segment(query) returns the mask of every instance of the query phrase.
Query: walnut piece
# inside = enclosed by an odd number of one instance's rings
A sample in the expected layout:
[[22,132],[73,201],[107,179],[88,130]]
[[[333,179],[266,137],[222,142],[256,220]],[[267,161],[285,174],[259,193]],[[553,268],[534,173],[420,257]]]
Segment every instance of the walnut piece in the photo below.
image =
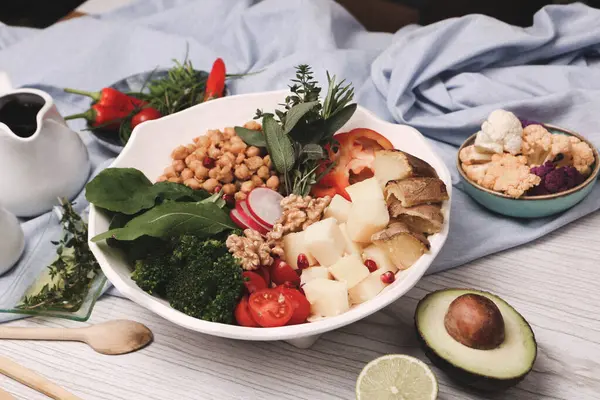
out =
[[273,263],[273,259],[270,254],[270,248],[259,232],[251,229],[247,229],[243,232],[245,236],[231,235],[226,239],[226,245],[230,253],[239,260],[244,270],[255,270],[262,266],[269,266]]

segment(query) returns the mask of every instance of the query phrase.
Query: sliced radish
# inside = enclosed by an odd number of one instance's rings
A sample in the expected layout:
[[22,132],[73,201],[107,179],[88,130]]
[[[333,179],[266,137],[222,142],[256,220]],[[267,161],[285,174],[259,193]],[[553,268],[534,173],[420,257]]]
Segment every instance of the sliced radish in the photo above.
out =
[[230,216],[234,223],[239,226],[243,229],[252,229],[257,231],[261,234],[266,234],[269,230],[259,224],[253,219],[246,214],[240,211],[236,203],[236,208],[230,212]]
[[243,215],[254,221],[264,229],[268,231],[272,230],[272,226],[268,226],[262,223],[252,216],[251,212],[250,211],[246,200],[243,200],[236,203],[236,207],[241,215]]
[[255,220],[271,229],[275,223],[282,216],[282,209],[280,204],[283,199],[283,196],[277,192],[271,189],[261,187],[253,190],[250,193],[247,200],[247,204],[249,212]]

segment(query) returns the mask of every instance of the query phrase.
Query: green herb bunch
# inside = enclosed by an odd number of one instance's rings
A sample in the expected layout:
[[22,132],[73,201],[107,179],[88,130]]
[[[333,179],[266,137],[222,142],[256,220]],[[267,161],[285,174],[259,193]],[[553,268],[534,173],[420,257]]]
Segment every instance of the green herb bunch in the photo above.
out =
[[296,69],[296,75],[289,87],[291,93],[286,98],[282,110],[276,110],[272,113],[257,110],[255,119],[263,118],[263,132],[252,131],[241,127],[236,127],[236,132],[247,144],[266,148],[283,183],[282,190],[284,195],[295,194],[306,196],[314,185],[334,166],[330,163],[324,171],[321,167],[329,156],[326,149],[335,145],[334,135],[352,116],[356,110],[357,104],[350,104],[354,96],[354,91],[351,84],[345,84],[344,80],[339,82],[327,72],[328,86],[327,93],[323,101],[320,100],[321,89],[314,79],[310,65],[298,65]]
[[79,310],[86,297],[92,282],[99,272],[100,267],[90,250],[88,244],[88,226],[75,211],[69,201],[63,200],[62,205],[63,214],[61,220],[64,233],[62,239],[58,242],[52,242],[56,247],[57,258],[48,268],[48,273],[50,277],[50,282],[43,285],[37,293],[28,296],[24,296],[17,308],[25,310],[50,309],[73,311]]

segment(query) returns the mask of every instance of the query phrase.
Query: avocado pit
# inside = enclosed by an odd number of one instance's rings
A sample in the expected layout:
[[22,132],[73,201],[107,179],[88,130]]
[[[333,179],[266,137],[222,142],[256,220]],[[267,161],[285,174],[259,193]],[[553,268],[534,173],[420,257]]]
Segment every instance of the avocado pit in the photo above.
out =
[[503,317],[499,309],[493,301],[486,297],[475,293],[468,293],[457,297],[452,301],[444,318],[444,325],[449,335],[454,339],[464,345],[474,349],[483,350],[489,350],[494,349],[504,342],[505,336],[505,326]]

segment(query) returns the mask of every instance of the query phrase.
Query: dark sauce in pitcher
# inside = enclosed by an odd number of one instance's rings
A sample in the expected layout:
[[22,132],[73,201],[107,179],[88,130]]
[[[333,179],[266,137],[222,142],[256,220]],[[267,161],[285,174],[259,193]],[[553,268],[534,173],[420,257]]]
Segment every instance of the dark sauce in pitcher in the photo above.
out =
[[8,95],[0,98],[0,122],[4,123],[14,134],[20,137],[25,138],[32,136],[37,131],[37,115],[45,103],[44,99],[36,94],[28,93],[18,93],[16,94]]

